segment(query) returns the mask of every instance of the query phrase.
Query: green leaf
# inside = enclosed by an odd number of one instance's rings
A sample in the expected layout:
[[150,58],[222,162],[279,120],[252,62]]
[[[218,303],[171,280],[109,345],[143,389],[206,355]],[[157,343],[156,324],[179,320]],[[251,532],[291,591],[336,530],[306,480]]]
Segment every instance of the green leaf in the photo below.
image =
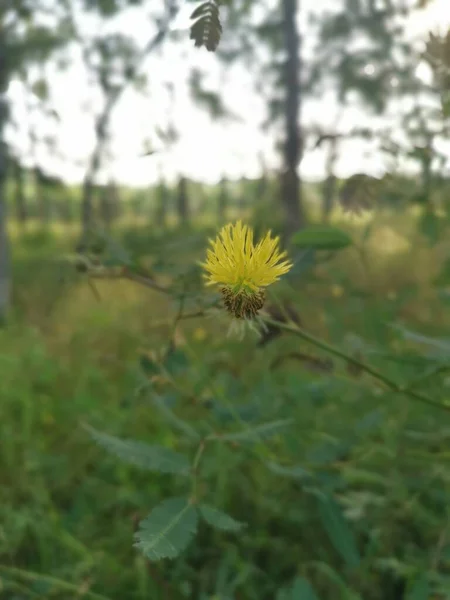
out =
[[352,591],[340,575],[332,567],[325,563],[317,561],[311,561],[310,565],[316,569],[321,574],[321,580],[328,581],[339,590],[336,596],[341,600],[363,600],[359,594]]
[[248,441],[253,442],[261,440],[277,434],[279,431],[292,423],[293,419],[284,419],[263,424],[234,433],[222,434],[214,436],[222,440],[244,442]]
[[325,529],[332,543],[341,556],[350,567],[357,567],[360,561],[360,557],[353,534],[338,505],[330,496],[321,496],[319,499],[319,513]]
[[313,475],[302,467],[298,466],[284,466],[277,464],[273,462],[268,462],[267,464],[270,470],[276,474],[287,477],[298,479],[305,481],[310,481],[314,479]]
[[431,591],[427,576],[425,575],[420,575],[415,581],[406,596],[406,600],[428,600],[431,594]]
[[247,525],[237,521],[225,513],[213,507],[204,504],[199,507],[200,513],[204,520],[211,526],[224,531],[237,532]]
[[422,335],[412,331],[404,327],[394,324],[390,325],[401,332],[404,338],[414,342],[428,346],[436,350],[438,355],[442,355],[442,354],[446,357],[450,357],[450,339],[444,338],[434,338]]
[[189,365],[189,360],[186,354],[180,349],[171,349],[165,359],[163,367],[166,369],[171,376],[175,376],[186,370]]
[[366,435],[376,430],[381,426],[383,422],[385,417],[382,411],[378,408],[365,414],[355,425],[355,432],[360,435],[362,434]]
[[363,244],[367,243],[373,231],[374,227],[374,221],[370,221],[364,229],[361,237],[361,241]]
[[147,470],[186,475],[189,473],[190,463],[186,457],[177,453],[170,449],[159,446],[154,446],[138,441],[121,439],[98,431],[88,425],[84,425],[84,427],[98,444],[121,460]]
[[305,275],[309,271],[315,266],[316,262],[316,254],[314,248],[307,248],[294,253],[291,257],[293,265],[289,272],[286,274],[285,279],[295,279]]
[[345,248],[349,246],[353,243],[351,237],[345,232],[335,227],[323,225],[316,225],[301,230],[292,236],[291,241],[295,246],[303,248],[312,248],[322,250],[336,250]]
[[297,577],[294,582],[291,590],[290,595],[287,596],[289,600],[319,600],[316,594],[308,581],[302,577]]
[[166,500],[153,509],[149,516],[140,523],[139,530],[135,535],[136,541],[134,545],[149,559],[155,561],[164,558],[175,558],[187,547],[197,531],[198,517],[197,509],[192,505],[187,497],[177,497]]
[[200,436],[195,429],[194,429],[187,423],[175,415],[175,413],[168,407],[163,398],[155,395],[153,395],[151,401],[159,410],[166,419],[173,427],[186,434],[186,436],[196,440],[200,439]]
[[440,226],[441,222],[439,217],[433,212],[427,210],[424,214],[419,222],[419,230],[426,238],[428,242],[431,246],[435,245],[439,239],[441,227]]
[[439,285],[446,286],[450,281],[450,258],[447,258],[447,259],[443,264],[440,270],[440,271],[439,275],[435,278],[433,283],[437,285]]
[[139,358],[139,363],[142,370],[145,375],[150,378],[151,377],[160,374],[160,369],[158,365],[152,360],[151,360],[149,356],[145,354],[141,354]]

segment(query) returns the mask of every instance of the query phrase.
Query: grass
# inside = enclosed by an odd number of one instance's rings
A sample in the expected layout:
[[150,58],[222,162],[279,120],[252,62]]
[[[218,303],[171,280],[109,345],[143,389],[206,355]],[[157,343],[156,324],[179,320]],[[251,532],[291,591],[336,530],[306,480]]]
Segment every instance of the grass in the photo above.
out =
[[[428,598],[414,594],[426,583],[436,599],[450,597],[449,451],[450,415],[423,406],[378,386],[369,376],[351,371],[343,361],[335,360],[333,372],[313,371],[292,355],[301,351],[323,358],[322,352],[287,334],[259,349],[251,338],[240,342],[226,337],[226,327],[220,319],[193,319],[177,325],[174,339],[184,361],[154,381],[154,390],[175,406],[177,414],[191,424],[207,430],[236,430],[233,414],[247,422],[291,418],[295,425],[284,434],[248,450],[218,444],[209,446],[202,464],[201,490],[210,503],[249,525],[241,534],[224,534],[202,526],[197,538],[177,560],[149,563],[131,547],[136,526],[162,499],[182,493],[182,482],[172,476],[144,473],[118,462],[94,444],[80,425],[84,421],[102,431],[183,450],[182,439],[152,404],[152,395],[137,394],[140,353],[162,352],[167,346],[176,307],[166,297],[127,281],[97,281],[95,294],[83,278],[54,260],[71,249],[71,232],[56,226],[51,234],[31,230],[25,237],[14,232],[15,309],[11,326],[0,331],[1,452],[0,457],[0,598],[6,600],[36,598],[103,598],[125,600],[196,598],[279,599],[298,575],[310,581],[319,598],[379,600]],[[306,330],[365,360],[401,383],[426,373],[428,366],[423,348],[402,338],[389,324],[395,322],[426,335],[444,337],[450,326],[448,308],[438,296],[434,281],[450,248],[445,238],[431,248],[416,231],[412,217],[379,215],[363,253],[351,247],[316,268],[291,289],[280,284],[275,293],[294,302]],[[120,233],[135,254],[162,254],[175,265],[201,257],[205,234],[191,231],[188,249],[176,229],[163,240],[134,225]],[[268,469],[268,461],[286,467],[299,466],[321,479],[319,488]],[[444,403],[449,399],[448,381],[443,374],[417,384],[418,389]],[[342,524],[318,501],[324,491],[338,502],[346,523]],[[364,223],[344,222],[358,241],[362,238]],[[362,558],[357,566],[352,558],[354,544]]]

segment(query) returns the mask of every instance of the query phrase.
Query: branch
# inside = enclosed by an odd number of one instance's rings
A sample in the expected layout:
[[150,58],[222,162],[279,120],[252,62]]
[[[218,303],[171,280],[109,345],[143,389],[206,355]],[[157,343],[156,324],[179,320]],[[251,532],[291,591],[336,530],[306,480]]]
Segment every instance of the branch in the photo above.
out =
[[394,392],[406,395],[425,404],[450,412],[450,407],[442,404],[425,395],[410,389],[408,385],[403,386],[398,384],[369,365],[329,344],[320,340],[314,336],[306,332],[294,324],[290,324],[277,321],[262,316],[263,320],[267,323],[294,334],[328,353],[344,360],[349,364],[369,374],[375,379],[382,383],[387,387]]
[[89,278],[96,279],[128,279],[146,287],[162,293],[171,294],[171,291],[167,288],[161,286],[152,279],[148,277],[134,273],[123,267],[119,272],[113,272],[105,270],[93,271],[89,271]]

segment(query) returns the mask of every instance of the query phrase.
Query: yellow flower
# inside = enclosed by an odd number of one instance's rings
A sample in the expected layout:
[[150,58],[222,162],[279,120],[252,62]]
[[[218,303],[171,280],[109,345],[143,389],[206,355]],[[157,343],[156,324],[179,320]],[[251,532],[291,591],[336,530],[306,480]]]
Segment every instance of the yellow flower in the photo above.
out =
[[333,296],[337,298],[341,297],[344,293],[344,290],[341,285],[335,284],[331,287],[331,292]]
[[206,330],[200,327],[201,328],[198,328],[194,331],[193,336],[196,341],[200,341],[200,342],[205,340],[207,336]]
[[210,240],[211,248],[207,250],[207,259],[202,265],[206,272],[207,285],[222,285],[222,292],[226,308],[238,318],[255,316],[264,303],[265,295],[264,288],[278,280],[280,276],[288,272],[293,265],[287,260],[283,260],[287,254],[279,251],[279,237],[272,238],[270,230],[264,238],[255,245],[253,241],[253,230],[239,220],[235,225],[229,224],[222,228],[215,240]]

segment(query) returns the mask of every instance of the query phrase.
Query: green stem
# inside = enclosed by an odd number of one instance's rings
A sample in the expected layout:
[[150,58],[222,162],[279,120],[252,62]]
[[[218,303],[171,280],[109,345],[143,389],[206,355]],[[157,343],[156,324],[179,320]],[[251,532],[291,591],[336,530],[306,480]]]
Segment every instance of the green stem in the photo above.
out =
[[29,571],[23,570],[22,569],[0,564],[0,574],[1,572],[29,581],[43,581],[60,589],[69,591],[79,596],[84,596],[93,600],[110,600],[105,596],[88,591],[80,591],[81,586],[70,583],[48,575],[43,575]]
[[205,450],[206,444],[206,440],[202,440],[199,445],[193,461],[191,469],[192,475],[192,495],[194,499],[197,499],[198,481],[198,475],[200,463],[202,457]]
[[442,404],[420,393],[398,384],[369,365],[349,355],[344,352],[306,332],[302,329],[294,324],[284,323],[262,316],[263,320],[267,323],[294,334],[328,353],[344,360],[356,367],[369,374],[375,379],[384,384],[392,391],[408,396],[416,400],[431,406],[450,412],[450,407]]

